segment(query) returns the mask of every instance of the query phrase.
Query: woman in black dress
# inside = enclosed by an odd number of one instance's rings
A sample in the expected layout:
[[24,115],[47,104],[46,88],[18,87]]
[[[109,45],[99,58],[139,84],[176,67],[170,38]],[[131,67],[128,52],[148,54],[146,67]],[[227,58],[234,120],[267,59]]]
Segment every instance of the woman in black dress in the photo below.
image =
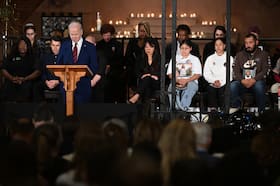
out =
[[151,97],[155,90],[158,90],[160,86],[160,52],[158,47],[156,47],[157,45],[157,40],[150,37],[149,37],[145,39],[144,55],[143,60],[140,64],[139,62],[137,69],[139,69],[139,73],[137,75],[138,80],[138,84],[136,92],[129,100],[129,103],[136,103],[139,99],[141,96],[143,100],[147,99],[151,98]]

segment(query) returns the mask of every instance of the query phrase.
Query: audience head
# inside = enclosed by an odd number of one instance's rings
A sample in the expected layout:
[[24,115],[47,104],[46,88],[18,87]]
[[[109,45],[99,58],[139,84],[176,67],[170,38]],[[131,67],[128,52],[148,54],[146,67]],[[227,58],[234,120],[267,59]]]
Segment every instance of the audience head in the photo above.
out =
[[33,139],[33,143],[35,147],[37,157],[37,161],[39,162],[39,168],[43,168],[41,166],[45,166],[45,163],[52,158],[54,158],[58,156],[59,152],[59,148],[61,144],[62,140],[62,137],[58,127],[55,125],[50,124],[46,124],[38,127],[34,130]]
[[128,130],[127,125],[123,120],[116,118],[112,118],[110,119],[109,119],[102,124],[102,128],[105,136],[108,142],[109,142],[122,152],[125,153],[127,152],[128,142],[129,138],[129,134]]
[[176,29],[177,37],[177,38],[180,43],[184,40],[190,39],[189,38],[190,33],[191,35],[191,30],[189,26],[185,24],[180,24],[182,25],[178,25]]
[[33,23],[27,23],[24,27],[24,32],[25,36],[29,39],[32,45],[33,45],[35,40],[36,34],[36,29]]
[[161,134],[162,128],[162,127],[159,121],[155,120],[147,119],[145,119],[141,121],[135,126],[134,133],[134,144],[140,144],[138,143],[148,142],[153,144],[157,144]]
[[10,135],[12,139],[13,140],[17,140],[26,142],[26,143],[30,144],[32,140],[32,138],[34,127],[31,120],[28,118],[17,118],[19,119],[15,119],[9,126],[9,129]]
[[251,33],[250,33],[246,35],[244,40],[245,44],[245,51],[249,53],[254,53],[257,48],[257,40],[256,35],[255,35]]
[[121,165],[120,174],[120,185],[123,186],[162,186],[162,177],[160,169],[160,162],[157,156],[154,156],[151,151],[157,151],[159,154],[159,150],[155,146],[151,147],[148,147],[148,150],[145,146],[143,150],[137,149],[135,153],[133,150],[133,153],[132,157],[125,159],[124,160]]
[[72,41],[76,43],[82,38],[83,33],[82,24],[78,21],[74,20],[73,22],[72,20],[68,26],[68,29],[69,35]]
[[33,114],[32,121],[34,125],[35,129],[36,128],[41,125],[48,124],[53,124],[54,122],[54,113],[52,109],[46,104],[41,104],[34,110]]
[[226,36],[226,30],[224,26],[219,25],[215,27],[214,32],[214,39],[219,38],[225,38]]
[[115,168],[116,168],[118,163],[119,157],[119,152],[106,138],[103,133],[101,128],[97,125],[93,123],[89,124],[85,124],[81,125],[77,133],[74,144],[75,148],[74,167],[76,171],[75,176],[75,180],[84,182],[90,185],[103,185],[107,183],[112,182],[113,175],[117,172]]
[[191,123],[189,121],[180,119],[176,119],[172,121],[164,128],[164,129],[160,138],[159,143],[159,147],[161,151],[162,157],[162,169],[165,183],[168,183],[170,173],[170,169],[173,164],[177,161],[180,160],[196,158],[196,135]]
[[58,55],[61,45],[62,39],[60,36],[52,36],[50,40],[50,46],[51,50],[54,55]]
[[115,33],[115,29],[113,25],[109,24],[103,24],[100,31],[101,34],[103,39],[104,39],[105,42],[109,42],[112,38]]
[[147,37],[151,37],[150,24],[147,22],[141,22],[139,23],[138,24],[138,30],[139,38],[143,39]]

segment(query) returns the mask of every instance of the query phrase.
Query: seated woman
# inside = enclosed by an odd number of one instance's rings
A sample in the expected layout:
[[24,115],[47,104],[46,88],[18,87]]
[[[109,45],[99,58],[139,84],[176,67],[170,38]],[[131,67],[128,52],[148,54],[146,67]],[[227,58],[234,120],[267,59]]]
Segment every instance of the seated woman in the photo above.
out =
[[[192,49],[192,45],[190,41],[189,40],[185,40],[181,42],[180,47],[180,55],[176,56],[176,96],[175,108],[180,110],[187,111],[191,103],[193,97],[197,91],[198,89],[198,80],[202,73],[202,69],[201,64],[199,58],[191,54],[190,53]],[[167,71],[167,74],[171,80],[172,82],[172,60],[170,60]],[[171,83],[168,89],[168,93],[172,91],[172,88]],[[173,96],[169,95],[170,104],[172,101],[171,97]]]
[[143,60],[139,65],[137,68],[139,70],[138,79],[138,85],[136,93],[130,98],[128,102],[131,103],[136,103],[139,99],[141,96],[143,101],[144,100],[150,98],[154,92],[154,91],[159,89],[160,87],[160,54],[159,50],[156,46],[157,44],[157,40],[150,37],[145,40],[144,56]]
[[[224,105],[224,94],[226,82],[226,51],[225,53],[226,42],[224,38],[216,38],[214,43],[215,45],[215,53],[206,58],[203,71],[203,75],[205,79],[208,83],[207,92],[208,90],[208,106],[209,106],[211,110],[215,110],[219,107],[223,107]],[[230,72],[232,72],[232,69],[233,57],[230,57],[230,65],[231,69]],[[230,79],[232,79],[232,73],[230,73]]]
[[33,96],[32,94],[33,90],[33,82],[36,78],[40,76],[41,72],[39,61],[32,53],[31,44],[27,37],[23,36],[18,41],[14,46],[11,53],[8,57],[4,62],[1,70],[5,80],[3,87],[2,94],[2,99],[6,101],[18,101],[22,102],[27,101],[31,101]]

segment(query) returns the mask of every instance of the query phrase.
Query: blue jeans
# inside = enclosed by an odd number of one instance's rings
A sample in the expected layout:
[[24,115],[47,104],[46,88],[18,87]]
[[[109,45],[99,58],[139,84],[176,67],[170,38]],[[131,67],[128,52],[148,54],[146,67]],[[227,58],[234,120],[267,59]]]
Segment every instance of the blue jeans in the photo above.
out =
[[265,92],[265,82],[262,80],[258,80],[260,81],[256,81],[256,83],[251,88],[247,88],[242,85],[241,81],[235,81],[231,82],[230,86],[231,92],[231,106],[235,108],[239,108],[241,105],[242,100],[241,97],[244,93],[250,92],[254,94],[256,102],[258,109],[259,112],[264,110],[265,108],[265,99],[266,101]]
[[[185,89],[181,90],[180,90],[176,88],[176,100],[175,105],[178,109],[183,110],[187,110],[191,104],[192,100],[193,97],[198,90],[198,84],[196,82],[192,81],[188,83]],[[172,96],[173,95],[169,94],[169,100],[171,106],[172,100]],[[172,88],[171,83],[168,88],[168,92],[171,92],[172,90]]]

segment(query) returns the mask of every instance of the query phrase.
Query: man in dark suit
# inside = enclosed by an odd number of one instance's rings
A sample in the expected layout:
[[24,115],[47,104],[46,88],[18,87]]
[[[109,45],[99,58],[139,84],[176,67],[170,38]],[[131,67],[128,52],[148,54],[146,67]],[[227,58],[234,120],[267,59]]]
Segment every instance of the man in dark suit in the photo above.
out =
[[[77,21],[73,21],[69,24],[68,29],[70,38],[65,40],[62,44],[58,57],[58,64],[64,64],[75,65],[73,64],[82,65],[87,65],[94,74],[98,71],[98,66],[95,46],[91,43],[83,39],[82,34],[83,36],[83,31],[81,23]],[[92,91],[92,87],[96,84],[92,77],[85,76],[81,78],[79,82],[77,83],[77,87],[74,94],[74,99],[76,103],[86,103],[91,101]]]

